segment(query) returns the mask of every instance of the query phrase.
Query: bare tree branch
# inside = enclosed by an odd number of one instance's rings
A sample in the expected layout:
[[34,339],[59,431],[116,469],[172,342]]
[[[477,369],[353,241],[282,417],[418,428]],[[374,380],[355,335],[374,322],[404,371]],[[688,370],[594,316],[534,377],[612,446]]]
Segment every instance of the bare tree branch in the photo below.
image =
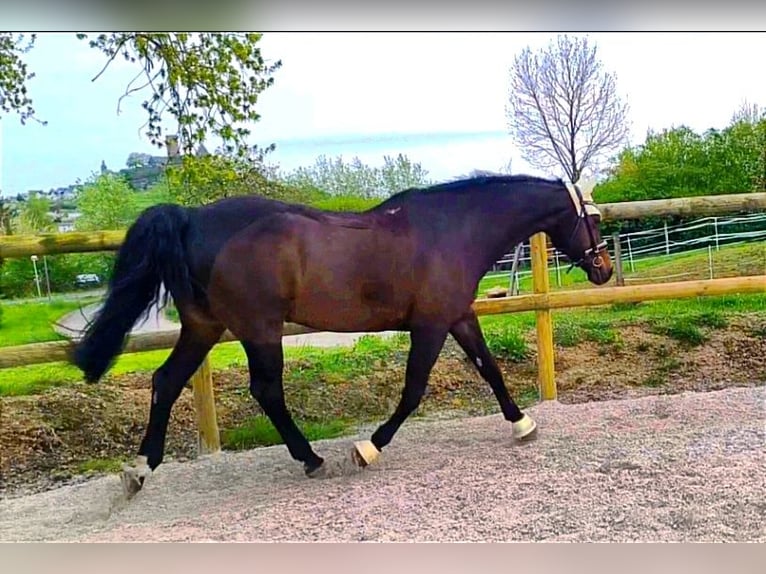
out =
[[584,171],[598,169],[600,163],[626,143],[629,130],[627,117],[628,107],[619,97],[614,76],[604,70],[597,56],[597,48],[586,39],[561,35],[544,49],[535,54],[527,47],[518,54],[510,71],[510,88],[506,111],[509,131],[514,137],[525,160],[542,169],[561,169],[570,181],[577,183]]

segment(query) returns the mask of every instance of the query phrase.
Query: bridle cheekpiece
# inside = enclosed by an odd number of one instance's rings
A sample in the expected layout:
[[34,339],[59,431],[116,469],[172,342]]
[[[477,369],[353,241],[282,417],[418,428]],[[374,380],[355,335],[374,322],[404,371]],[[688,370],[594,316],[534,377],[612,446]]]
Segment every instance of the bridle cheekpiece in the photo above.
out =
[[590,238],[591,246],[585,250],[581,258],[577,261],[573,261],[567,270],[567,274],[575,267],[583,267],[583,263],[588,259],[592,259],[592,266],[597,268],[603,266],[603,259],[602,255],[606,250],[608,243],[604,240],[599,243],[596,242],[593,226],[588,217],[592,215],[602,215],[592,198],[591,192],[592,186],[589,186],[585,195],[577,184],[565,183],[567,189],[574,206],[578,213],[578,218],[573,230],[570,235],[570,241],[578,230],[580,225],[584,222]]

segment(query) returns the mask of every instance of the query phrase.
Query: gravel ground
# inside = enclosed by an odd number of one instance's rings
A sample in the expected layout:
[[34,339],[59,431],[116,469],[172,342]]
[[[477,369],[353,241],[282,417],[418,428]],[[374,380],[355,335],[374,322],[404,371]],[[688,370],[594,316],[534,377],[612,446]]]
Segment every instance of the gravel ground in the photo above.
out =
[[0,503],[0,541],[595,541],[766,541],[766,430],[765,387],[575,404],[543,403],[527,411],[538,421],[538,440],[515,445],[510,438],[510,427],[499,416],[426,422],[410,419],[375,465],[354,473],[341,463],[350,451],[351,439],[317,442],[317,449],[345,473],[322,479],[307,479],[282,446],[202,458],[193,462],[163,464],[136,497],[125,503],[116,475]]

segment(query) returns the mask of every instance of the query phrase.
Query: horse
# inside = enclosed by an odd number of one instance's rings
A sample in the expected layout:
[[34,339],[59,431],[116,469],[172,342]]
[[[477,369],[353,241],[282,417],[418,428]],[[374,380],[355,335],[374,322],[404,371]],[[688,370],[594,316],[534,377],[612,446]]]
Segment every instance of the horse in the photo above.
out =
[[392,415],[366,440],[353,443],[352,458],[362,468],[375,461],[422,399],[431,371],[449,334],[453,337],[491,388],[516,441],[535,436],[537,424],[517,406],[489,349],[472,306],[480,280],[508,248],[542,231],[547,234],[555,247],[595,285],[608,283],[613,271],[607,247],[600,234],[600,213],[587,191],[565,181],[524,175],[481,175],[400,191],[368,210],[353,212],[330,211],[253,195],[232,197],[194,208],[166,203],[146,208],[129,228],[116,256],[104,303],[73,348],[70,358],[90,384],[99,381],[120,354],[132,326],[153,305],[173,299],[181,322],[179,337],[166,361],[152,373],[149,420],[126,489],[135,493],[162,462],[171,409],[191,376],[227,329],[241,344],[247,356],[250,393],[277,430],[292,458],[302,464],[307,477],[322,476],[327,466],[296,425],[286,405],[283,387],[283,326],[288,321],[321,331],[350,332],[408,331],[410,343],[401,397]]

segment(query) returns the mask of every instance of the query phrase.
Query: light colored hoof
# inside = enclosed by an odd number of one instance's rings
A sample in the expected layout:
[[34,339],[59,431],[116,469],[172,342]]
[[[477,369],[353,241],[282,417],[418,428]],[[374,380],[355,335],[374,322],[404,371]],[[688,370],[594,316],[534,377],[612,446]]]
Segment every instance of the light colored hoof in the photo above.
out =
[[537,426],[534,420],[525,413],[520,420],[512,424],[513,437],[517,440],[528,440],[534,438],[537,433]]
[[128,500],[135,496],[143,487],[147,478],[151,475],[152,471],[148,465],[146,456],[138,456],[135,462],[135,466],[123,465],[123,471],[121,475],[121,481],[124,495]]
[[365,441],[358,441],[354,443],[353,455],[354,459],[358,466],[365,467],[373,463],[378,459],[380,452],[371,441],[367,440]]

